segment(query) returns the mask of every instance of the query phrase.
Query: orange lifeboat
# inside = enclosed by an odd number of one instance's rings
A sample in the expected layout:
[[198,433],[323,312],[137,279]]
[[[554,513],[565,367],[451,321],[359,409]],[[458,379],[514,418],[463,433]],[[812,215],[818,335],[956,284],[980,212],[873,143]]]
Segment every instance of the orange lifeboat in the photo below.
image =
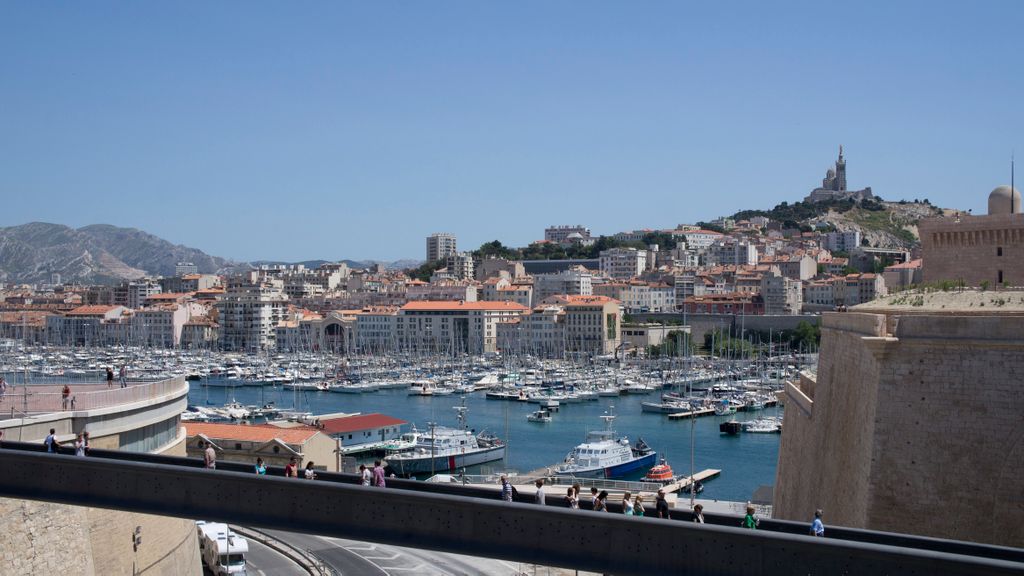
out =
[[661,459],[660,463],[651,468],[642,481],[653,482],[667,483],[671,482],[675,479],[673,470],[667,463],[665,459]]

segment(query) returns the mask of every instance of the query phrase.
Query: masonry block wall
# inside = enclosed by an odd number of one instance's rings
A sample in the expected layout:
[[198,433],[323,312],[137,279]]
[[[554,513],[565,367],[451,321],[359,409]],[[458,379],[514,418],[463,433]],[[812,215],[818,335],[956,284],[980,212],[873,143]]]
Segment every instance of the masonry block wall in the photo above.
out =
[[[201,576],[202,570],[194,521],[93,508],[0,498],[0,527],[4,540],[0,561],[0,574],[59,574],[63,576],[129,576],[140,574],[158,576]],[[137,552],[133,551],[131,541],[136,525],[141,527],[142,543]],[[173,456],[184,456],[184,444],[179,442],[162,453]]]
[[889,312],[875,314],[835,313],[824,315],[821,358],[811,414],[786,408],[775,495],[775,514],[784,519],[809,520],[815,508],[824,508],[827,520],[833,524],[1024,547],[1024,392],[1024,317],[1017,314],[974,316],[924,311],[918,314]]

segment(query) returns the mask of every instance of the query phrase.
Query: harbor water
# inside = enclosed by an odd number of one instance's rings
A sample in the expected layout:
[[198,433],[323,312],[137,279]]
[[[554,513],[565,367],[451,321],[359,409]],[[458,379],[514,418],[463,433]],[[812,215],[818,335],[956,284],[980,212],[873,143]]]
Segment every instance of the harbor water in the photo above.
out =
[[[642,413],[641,402],[657,400],[659,393],[602,397],[597,401],[563,404],[550,423],[529,422],[526,418],[538,405],[526,402],[486,399],[484,391],[465,395],[469,425],[477,431],[486,430],[509,442],[505,462],[493,462],[469,473],[514,470],[524,473],[560,463],[574,446],[584,441],[586,432],[604,426],[600,416],[614,406],[616,431],[634,443],[639,436],[668,461],[677,475],[690,474],[691,420],[669,420],[666,414]],[[379,412],[408,421],[404,430],[409,431],[414,423],[421,432],[431,423],[453,427],[457,425],[455,408],[464,398],[457,394],[438,396],[410,396],[404,388],[357,394],[286,390],[279,386],[206,386],[193,381],[189,397],[190,404],[201,406],[220,406],[232,400],[248,405],[274,402],[278,408],[293,408],[318,414]],[[755,490],[761,486],[774,484],[780,434],[743,434],[732,436],[719,434],[719,423],[731,417],[704,416],[696,418],[693,424],[694,469],[698,472],[707,468],[721,469],[721,476],[706,483],[701,498],[738,501],[750,500]],[[739,421],[781,414],[778,407],[748,413],[740,412],[733,416]]]

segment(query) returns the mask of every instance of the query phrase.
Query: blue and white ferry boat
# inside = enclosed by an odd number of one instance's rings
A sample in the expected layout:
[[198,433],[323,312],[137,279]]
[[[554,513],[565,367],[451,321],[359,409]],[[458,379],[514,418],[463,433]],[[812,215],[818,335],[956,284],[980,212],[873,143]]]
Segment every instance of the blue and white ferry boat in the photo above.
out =
[[564,462],[553,472],[558,476],[568,476],[584,478],[619,478],[638,470],[646,471],[656,462],[657,453],[646,444],[641,437],[635,446],[631,446],[627,437],[615,438],[616,434],[611,425],[615,418],[614,414],[606,413],[600,417],[605,421],[605,429],[588,433],[586,441],[573,449],[566,457]]

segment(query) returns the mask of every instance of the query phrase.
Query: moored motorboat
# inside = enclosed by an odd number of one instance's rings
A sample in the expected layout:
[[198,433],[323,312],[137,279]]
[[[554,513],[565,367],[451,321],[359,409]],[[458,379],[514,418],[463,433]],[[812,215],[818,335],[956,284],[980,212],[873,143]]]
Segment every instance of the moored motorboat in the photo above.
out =
[[647,474],[642,480],[646,482],[653,482],[668,483],[673,482],[675,478],[673,470],[664,458],[662,458],[659,463],[650,469]]
[[636,470],[641,470],[650,466],[656,461],[657,453],[646,444],[641,437],[635,446],[631,446],[627,437],[616,438],[612,426],[615,416],[609,412],[601,416],[607,427],[603,430],[589,432],[585,442],[577,446],[568,454],[563,463],[553,472],[558,476],[569,476],[587,478],[616,478],[624,476]]

